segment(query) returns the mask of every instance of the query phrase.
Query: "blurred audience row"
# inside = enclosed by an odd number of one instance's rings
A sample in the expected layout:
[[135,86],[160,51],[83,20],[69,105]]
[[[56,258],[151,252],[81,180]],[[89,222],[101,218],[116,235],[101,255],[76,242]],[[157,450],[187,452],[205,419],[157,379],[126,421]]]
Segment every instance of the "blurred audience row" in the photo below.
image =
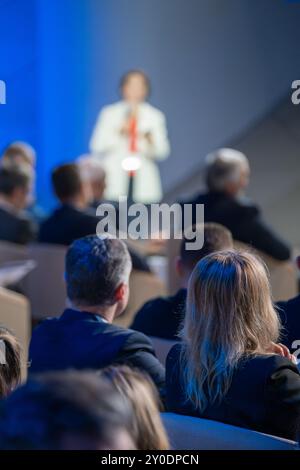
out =
[[[53,190],[59,202],[59,207],[43,222],[42,211],[35,203],[34,197],[36,156],[34,150],[27,144],[17,141],[4,150],[1,160],[0,177],[0,240],[24,244],[36,239],[41,242],[68,245],[74,240],[83,236],[96,233],[96,226],[99,221],[95,209],[105,201],[105,173],[98,160],[88,155],[80,158],[74,163],[64,164],[54,169],[52,175]],[[206,157],[206,166],[205,175],[207,190],[206,194],[200,194],[191,200],[181,202],[191,204],[193,208],[193,224],[197,223],[196,216],[196,204],[205,204],[205,222],[214,222],[222,224],[230,230],[234,239],[248,244],[278,260],[288,260],[292,253],[287,243],[264,222],[261,212],[257,205],[245,197],[245,191],[248,185],[250,173],[249,162],[245,155],[235,149],[220,149]],[[33,222],[41,222],[39,231]]]

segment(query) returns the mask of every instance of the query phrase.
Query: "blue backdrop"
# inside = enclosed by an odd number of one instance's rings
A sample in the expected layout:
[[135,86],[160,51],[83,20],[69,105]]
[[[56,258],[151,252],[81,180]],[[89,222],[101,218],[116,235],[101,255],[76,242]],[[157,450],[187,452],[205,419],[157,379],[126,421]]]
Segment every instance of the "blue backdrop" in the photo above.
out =
[[89,66],[90,37],[88,27],[88,9],[90,4],[84,0],[66,0],[62,1],[50,0],[0,0],[1,23],[0,34],[0,79],[6,81],[7,93],[7,104],[0,107],[0,149],[13,140],[24,140],[30,142],[38,151],[37,168],[38,172],[37,185],[37,192],[40,204],[50,208],[54,203],[49,180],[50,171],[56,164],[73,159],[81,153],[86,151],[92,125],[87,108],[90,78],[88,74]]

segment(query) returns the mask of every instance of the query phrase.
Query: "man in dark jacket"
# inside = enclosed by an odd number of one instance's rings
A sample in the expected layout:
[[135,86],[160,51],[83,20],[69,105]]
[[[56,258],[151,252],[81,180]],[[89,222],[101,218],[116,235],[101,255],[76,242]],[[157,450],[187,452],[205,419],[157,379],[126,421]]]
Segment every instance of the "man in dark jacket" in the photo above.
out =
[[29,217],[25,215],[24,209],[27,204],[31,181],[30,174],[23,168],[13,166],[9,168],[2,167],[0,170],[0,240],[18,244],[25,244],[33,240],[35,236],[36,229],[35,225]]
[[33,332],[30,349],[31,372],[43,372],[49,370],[59,370],[72,368],[79,369],[99,369],[114,364],[127,364],[148,373],[163,396],[164,386],[164,369],[156,357],[150,340],[141,333],[113,325],[113,320],[123,312],[127,305],[129,293],[128,281],[131,269],[131,259],[125,244],[119,240],[106,237],[88,236],[74,242],[68,250],[66,258],[66,278],[67,294],[70,305],[59,318],[48,319],[41,323]]
[[[41,224],[39,235],[39,242],[50,244],[65,245],[69,246],[73,241],[88,235],[92,235],[96,233],[96,229],[100,219],[95,215],[96,211],[89,208],[92,196],[90,184],[89,180],[83,177],[83,173],[80,165],[72,163],[59,166],[52,172],[52,182],[54,191],[61,205]],[[138,253],[130,248],[130,252],[133,264],[133,268],[137,270],[149,272],[150,269],[145,259]]]
[[216,151],[210,154],[206,157],[206,182],[208,191],[206,193],[197,195],[193,200],[183,202],[192,204],[193,208],[193,223],[197,223],[195,209],[197,204],[204,204],[204,214],[205,222],[214,222],[222,224],[230,230],[234,239],[250,245],[276,259],[284,261],[290,259],[290,247],[284,240],[267,225],[263,218],[260,210],[258,206],[244,196],[244,191],[248,185],[250,172],[248,160],[246,156],[237,150],[224,148]]

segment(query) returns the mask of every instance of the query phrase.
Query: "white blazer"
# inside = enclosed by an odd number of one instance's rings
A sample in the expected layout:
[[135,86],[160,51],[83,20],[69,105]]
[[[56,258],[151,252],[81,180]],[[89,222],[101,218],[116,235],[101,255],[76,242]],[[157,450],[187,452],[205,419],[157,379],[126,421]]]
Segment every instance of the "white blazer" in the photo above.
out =
[[[128,105],[124,100],[103,108],[100,113],[91,138],[90,145],[90,149],[93,154],[101,159],[107,176],[107,183],[106,198],[112,200],[118,200],[119,195],[128,195],[128,174],[122,167],[122,161],[129,155],[129,148],[128,137],[121,135],[120,130],[124,125],[129,109]],[[170,150],[166,127],[165,118],[162,112],[152,106],[148,103],[144,102],[139,105],[137,123],[139,133],[151,132],[153,143],[151,144],[142,136],[138,136],[137,146],[138,156],[141,160],[141,164],[135,175],[133,193],[134,200],[138,202],[148,203],[161,201],[162,195],[162,191],[159,170],[154,160],[163,160],[169,156]]]

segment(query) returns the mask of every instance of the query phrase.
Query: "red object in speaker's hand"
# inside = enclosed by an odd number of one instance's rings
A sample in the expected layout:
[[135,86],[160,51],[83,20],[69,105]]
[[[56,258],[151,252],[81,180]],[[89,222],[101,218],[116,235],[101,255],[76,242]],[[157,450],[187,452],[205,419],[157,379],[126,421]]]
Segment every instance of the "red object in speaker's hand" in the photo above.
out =
[[136,153],[137,151],[137,120],[135,116],[132,116],[129,123],[129,149],[130,153]]
[[[130,153],[137,153],[137,120],[135,116],[132,116],[129,123],[129,149]],[[129,174],[132,178],[135,174],[135,171],[130,171]]]

